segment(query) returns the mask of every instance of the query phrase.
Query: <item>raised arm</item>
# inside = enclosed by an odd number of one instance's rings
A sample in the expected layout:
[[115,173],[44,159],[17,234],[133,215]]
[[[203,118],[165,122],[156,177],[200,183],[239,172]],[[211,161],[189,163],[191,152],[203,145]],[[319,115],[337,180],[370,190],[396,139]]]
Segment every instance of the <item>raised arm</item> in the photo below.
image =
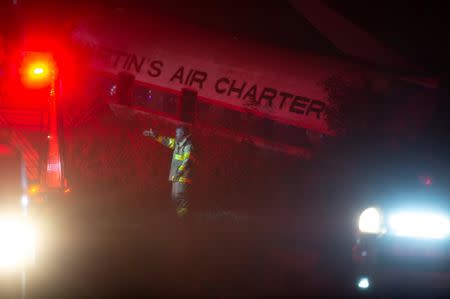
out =
[[148,130],[144,130],[143,133],[144,136],[149,137],[156,140],[156,141],[169,148],[173,150],[175,146],[175,139],[173,138],[162,136],[160,136],[152,129]]

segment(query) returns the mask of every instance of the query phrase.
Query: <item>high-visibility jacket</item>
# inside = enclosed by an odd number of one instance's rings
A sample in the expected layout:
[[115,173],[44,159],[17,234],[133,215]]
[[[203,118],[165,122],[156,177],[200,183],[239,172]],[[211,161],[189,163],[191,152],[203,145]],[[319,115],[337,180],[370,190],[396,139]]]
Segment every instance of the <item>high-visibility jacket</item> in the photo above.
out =
[[169,176],[169,180],[175,182],[188,183],[192,183],[192,165],[193,159],[192,154],[193,148],[191,140],[189,135],[180,142],[176,142],[175,138],[166,137],[162,136],[158,136],[154,139],[159,142],[165,146],[173,150],[171,165]]

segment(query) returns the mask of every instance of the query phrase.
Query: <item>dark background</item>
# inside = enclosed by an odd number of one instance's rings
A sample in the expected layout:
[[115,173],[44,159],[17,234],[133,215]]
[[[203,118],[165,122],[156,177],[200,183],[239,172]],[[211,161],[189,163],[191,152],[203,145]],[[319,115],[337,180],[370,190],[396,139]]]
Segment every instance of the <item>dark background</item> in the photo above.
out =
[[[325,39],[290,5],[289,1],[258,1],[254,0],[236,1],[211,1],[201,0],[179,1],[174,0],[160,1],[126,1],[122,0],[106,1],[60,1],[48,0],[38,1],[24,0],[19,2],[24,7],[28,8],[31,20],[35,21],[39,19],[46,22],[60,22],[59,17],[67,21],[68,16],[75,17],[81,14],[98,13],[109,10],[120,10],[132,13],[137,10],[142,12],[147,10],[183,20],[220,31],[234,34],[237,38],[246,38],[264,41],[284,47],[295,49],[304,49],[326,53],[340,53],[332,44]],[[449,69],[448,51],[450,47],[447,36],[448,16],[443,1],[412,2],[408,1],[338,1],[328,0],[323,2],[355,24],[359,26],[387,46],[422,66],[427,71],[434,73],[447,73]]]

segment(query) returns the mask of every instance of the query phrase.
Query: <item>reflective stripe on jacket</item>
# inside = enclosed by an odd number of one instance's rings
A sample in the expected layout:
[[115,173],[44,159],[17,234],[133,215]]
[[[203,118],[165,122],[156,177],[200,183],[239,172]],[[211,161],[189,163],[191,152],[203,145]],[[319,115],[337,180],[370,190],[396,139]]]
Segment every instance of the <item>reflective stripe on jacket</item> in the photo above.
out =
[[167,147],[173,150],[171,165],[169,176],[169,181],[175,181],[185,183],[192,183],[192,162],[193,158],[191,154],[193,149],[189,134],[182,142],[177,143],[174,138],[158,136],[154,139],[162,144]]

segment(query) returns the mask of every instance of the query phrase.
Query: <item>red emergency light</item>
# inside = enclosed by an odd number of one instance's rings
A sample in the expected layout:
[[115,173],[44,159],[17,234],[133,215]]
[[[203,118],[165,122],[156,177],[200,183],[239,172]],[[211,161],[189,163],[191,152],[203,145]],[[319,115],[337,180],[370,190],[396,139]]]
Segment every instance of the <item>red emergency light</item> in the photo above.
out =
[[24,52],[23,59],[21,65],[20,72],[21,80],[25,87],[30,88],[37,89],[47,87],[51,85],[56,76],[57,69],[53,58],[51,54],[47,53],[33,52]]

